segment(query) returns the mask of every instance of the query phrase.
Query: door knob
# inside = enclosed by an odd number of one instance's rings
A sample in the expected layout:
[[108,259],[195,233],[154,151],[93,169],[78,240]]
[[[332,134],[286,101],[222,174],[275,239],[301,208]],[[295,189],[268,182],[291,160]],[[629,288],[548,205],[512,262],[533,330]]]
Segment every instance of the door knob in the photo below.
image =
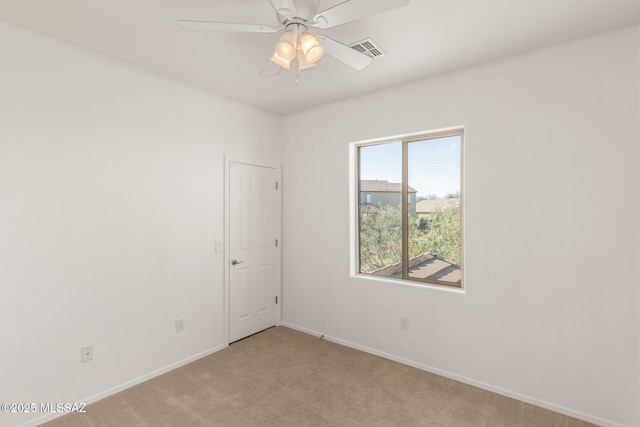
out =
[[234,260],[231,261],[231,264],[234,265],[240,264],[244,262],[245,261],[238,261],[234,259]]

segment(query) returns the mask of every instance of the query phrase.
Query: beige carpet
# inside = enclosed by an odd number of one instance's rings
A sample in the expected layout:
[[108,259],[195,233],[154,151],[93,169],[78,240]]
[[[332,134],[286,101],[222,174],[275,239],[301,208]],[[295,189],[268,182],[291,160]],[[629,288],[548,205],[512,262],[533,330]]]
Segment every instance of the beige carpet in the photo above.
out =
[[576,426],[592,425],[541,408],[323,340],[283,327],[276,327],[235,343],[223,350],[88,406],[86,414],[69,414],[44,425],[51,427],[58,426],[329,426]]

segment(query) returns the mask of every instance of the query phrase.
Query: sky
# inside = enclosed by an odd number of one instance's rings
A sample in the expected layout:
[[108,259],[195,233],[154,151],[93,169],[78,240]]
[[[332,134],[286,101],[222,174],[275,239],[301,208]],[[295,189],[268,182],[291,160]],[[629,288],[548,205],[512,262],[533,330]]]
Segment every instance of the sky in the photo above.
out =
[[[460,136],[452,136],[443,138],[431,139],[409,143],[408,164],[409,185],[417,190],[417,197],[435,194],[440,197],[460,191]],[[385,180],[398,183],[402,180],[402,142],[398,141],[376,145],[360,147],[360,167],[361,179],[370,180]]]

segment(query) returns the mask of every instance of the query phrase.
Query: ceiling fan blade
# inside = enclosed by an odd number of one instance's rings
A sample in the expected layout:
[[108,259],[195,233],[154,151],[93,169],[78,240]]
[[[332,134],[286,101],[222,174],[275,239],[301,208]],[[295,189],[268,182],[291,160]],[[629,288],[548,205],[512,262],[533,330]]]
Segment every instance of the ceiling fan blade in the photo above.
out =
[[275,28],[269,25],[251,24],[229,23],[205,21],[183,20],[179,20],[178,24],[182,29],[190,31],[211,31],[232,32],[255,33],[274,33],[278,31],[283,27]]
[[333,27],[364,18],[368,17],[381,12],[405,6],[409,3],[409,0],[348,0],[333,7],[318,13],[312,19],[315,27],[325,29]]
[[348,46],[325,36],[317,36],[324,48],[326,54],[348,65],[357,70],[362,70],[372,62],[372,58],[359,52]]
[[272,5],[278,14],[284,17],[289,19],[296,16],[296,9],[293,0],[270,0]]

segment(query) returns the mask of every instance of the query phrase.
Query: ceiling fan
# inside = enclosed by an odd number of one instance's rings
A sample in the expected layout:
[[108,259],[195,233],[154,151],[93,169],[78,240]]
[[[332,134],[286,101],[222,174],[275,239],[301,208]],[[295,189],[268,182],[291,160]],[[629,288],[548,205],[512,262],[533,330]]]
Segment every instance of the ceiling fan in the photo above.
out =
[[[325,53],[339,61],[357,70],[362,70],[373,61],[371,57],[324,35],[313,36],[310,31],[315,29],[324,30],[364,18],[375,14],[407,5],[410,0],[348,0],[322,11],[318,11],[318,0],[298,1],[298,8],[292,0],[269,0],[275,10],[280,26],[262,24],[252,24],[187,20],[179,20],[178,24],[182,29],[192,31],[211,31],[253,33],[277,33],[283,31],[276,44],[274,54],[266,64],[278,64],[277,72],[269,75],[276,75],[283,69],[295,69],[296,73],[315,66]],[[261,75],[268,75],[265,71],[270,67],[264,66]]]

